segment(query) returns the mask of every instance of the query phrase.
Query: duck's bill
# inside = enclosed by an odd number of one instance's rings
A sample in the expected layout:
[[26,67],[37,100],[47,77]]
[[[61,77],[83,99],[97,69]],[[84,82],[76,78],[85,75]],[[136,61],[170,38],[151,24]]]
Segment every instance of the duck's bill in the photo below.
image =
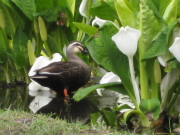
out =
[[89,52],[85,47],[82,51],[82,53],[87,54],[89,54]]

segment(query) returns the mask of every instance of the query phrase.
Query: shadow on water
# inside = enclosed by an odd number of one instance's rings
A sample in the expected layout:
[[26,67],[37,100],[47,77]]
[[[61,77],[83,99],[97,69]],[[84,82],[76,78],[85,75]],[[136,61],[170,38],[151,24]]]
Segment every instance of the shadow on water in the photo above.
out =
[[34,98],[31,102],[29,106],[29,107],[34,113],[51,114],[52,117],[60,117],[61,119],[65,119],[69,122],[74,122],[78,120],[84,123],[88,122],[89,118],[90,118],[90,114],[96,110],[95,106],[87,99],[84,99],[78,102],[75,102],[71,97],[67,103],[64,102],[64,98],[57,98],[55,97],[55,93],[51,91],[30,91],[29,95],[34,96]]
[[[96,107],[98,105],[95,98],[87,98],[82,100],[78,102],[76,102],[72,99],[69,100],[68,104],[64,103],[64,98],[56,98],[56,93],[52,91],[29,91],[28,89],[28,85],[22,84],[21,85],[17,85],[12,87],[0,87],[0,109],[4,109],[6,108],[13,109],[17,109],[19,108],[29,112],[30,111],[35,112],[33,113],[50,114],[53,118],[58,117],[61,119],[65,119],[69,122],[76,122],[77,120],[83,122],[81,123],[85,123],[89,122],[90,117],[91,113],[98,111]],[[160,135],[164,135],[168,134],[168,131],[161,127],[153,130],[149,128],[143,128],[141,129],[141,133],[150,133],[155,132],[155,133]]]
[[4,108],[14,109],[18,109],[20,108],[26,111],[29,111],[29,106],[28,108],[31,98],[29,97],[28,90],[28,86],[25,84],[20,84],[16,85],[8,85],[10,86],[1,85],[0,90],[0,109],[6,109]]
[[90,117],[90,114],[96,110],[96,108],[88,99],[84,99],[78,102],[76,102],[71,98],[68,103],[64,103],[64,98],[56,98],[56,93],[52,91],[29,91],[28,89],[28,85],[22,84],[21,85],[5,86],[7,87],[1,86],[0,89],[0,109],[6,109],[4,108],[15,109],[19,109],[19,108],[29,112],[30,111],[34,112],[35,113],[49,114],[53,117],[58,117],[62,119],[66,119],[69,122],[81,121],[83,123],[89,122],[88,121]]

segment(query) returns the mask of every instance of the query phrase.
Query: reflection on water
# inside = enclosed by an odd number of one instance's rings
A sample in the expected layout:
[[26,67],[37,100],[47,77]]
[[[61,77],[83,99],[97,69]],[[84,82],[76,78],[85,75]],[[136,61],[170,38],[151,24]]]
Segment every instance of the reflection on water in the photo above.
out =
[[1,85],[0,90],[0,109],[6,108],[13,109],[18,109],[20,108],[27,111],[29,110],[29,106],[28,108],[31,99],[28,94],[28,89],[27,85],[23,84],[19,85],[6,87],[2,87]]
[[29,107],[34,113],[51,114],[52,114],[52,117],[60,117],[61,119],[65,119],[69,121],[69,122],[78,120],[84,123],[87,122],[90,117],[90,115],[94,109],[93,105],[91,104],[89,100],[85,99],[82,100],[78,102],[76,102],[72,99],[69,100],[68,104],[66,103],[64,103],[64,98],[58,98],[54,97],[57,95],[54,92],[50,91],[30,91],[29,94],[34,96],[34,98],[30,104]]
[[84,124],[90,118],[90,114],[95,110],[91,102],[87,99],[82,100],[78,102],[76,102],[72,99],[71,98],[68,104],[68,105],[64,103],[64,98],[56,98],[56,93],[52,91],[46,90],[48,91],[29,91],[28,86],[26,85],[20,85],[16,86],[11,87],[13,88],[8,88],[0,87],[0,109],[6,108],[13,109],[22,109],[26,111],[31,111],[35,113],[52,114],[53,117],[59,117],[62,119],[66,119],[69,121],[74,121],[79,120],[83,122]]

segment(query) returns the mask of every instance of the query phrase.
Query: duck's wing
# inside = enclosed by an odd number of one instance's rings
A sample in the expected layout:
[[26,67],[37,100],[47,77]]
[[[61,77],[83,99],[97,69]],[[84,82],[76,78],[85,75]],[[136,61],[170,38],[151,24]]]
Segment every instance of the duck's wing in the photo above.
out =
[[69,72],[73,71],[78,70],[78,65],[76,63],[70,62],[56,62],[52,63],[47,66],[40,69],[35,70],[34,72],[35,72],[40,75],[45,75],[43,74],[49,75],[47,74],[52,75],[58,75],[67,74],[67,72]]

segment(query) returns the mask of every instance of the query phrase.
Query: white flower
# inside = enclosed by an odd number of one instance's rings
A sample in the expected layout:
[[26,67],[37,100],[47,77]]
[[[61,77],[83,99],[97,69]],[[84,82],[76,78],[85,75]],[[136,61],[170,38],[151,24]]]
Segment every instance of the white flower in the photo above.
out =
[[173,39],[175,40],[176,37],[180,37],[180,29],[177,25],[173,30]]
[[[55,53],[54,55],[53,53],[53,59],[51,60],[50,61],[49,57],[42,56],[38,57],[33,65],[30,70],[28,74],[30,76],[36,75],[35,74],[35,72],[33,72],[37,69],[41,69],[40,68],[44,67],[53,62],[56,62],[61,61],[62,57],[59,53]],[[30,80],[32,81],[29,85],[29,90],[33,91],[34,90],[49,90],[49,88],[45,87],[42,86],[35,82],[36,81]]]
[[138,40],[139,40],[141,34],[140,30],[132,28],[131,28],[128,26],[124,27],[126,28],[122,27],[120,28],[119,32],[112,37],[113,42],[114,41],[121,52],[128,56],[132,56],[136,53],[137,49]]
[[[169,102],[167,101],[166,101],[168,92],[172,86],[173,86],[180,74],[180,73],[179,69],[173,69],[172,71],[167,73],[166,75],[162,80],[160,85],[161,95],[163,105],[167,103],[166,102]],[[164,109],[164,108],[165,107],[161,108]]]
[[92,22],[92,26],[95,24],[99,25],[100,28],[106,21],[106,20],[101,19],[97,17],[95,17],[95,18]]
[[[133,103],[132,102],[132,101],[129,96],[121,94],[120,93],[105,89],[97,89],[97,93],[101,96],[103,97],[99,98],[99,103],[98,108],[114,107],[116,105],[119,107],[125,104],[126,104],[133,108],[135,107]],[[101,84],[112,82],[121,82],[120,78],[112,72],[107,72],[102,78],[100,81],[100,85]],[[122,109],[124,110],[120,110],[120,112],[124,112],[130,109]]]
[[176,37],[175,40],[172,45],[169,49],[169,50],[180,63],[180,37]]
[[[101,78],[100,83],[101,84],[113,82],[121,82],[120,78],[112,72],[108,72]],[[97,89],[97,93],[101,96],[103,96],[103,95],[104,89]],[[106,91],[104,94],[109,95],[108,93],[110,92],[110,94],[111,96],[113,91]]]
[[116,44],[116,45],[120,51],[126,55],[127,55],[129,63],[130,72],[131,76],[131,80],[133,87],[136,99],[138,104],[140,103],[140,101],[139,88],[135,78],[134,65],[133,61],[133,57],[137,50],[138,41],[140,37],[141,33],[140,30],[132,28],[131,28],[128,26],[124,27],[126,28],[122,27],[121,27],[118,33],[113,36],[112,35],[112,39]]
[[166,53],[162,55],[157,57],[160,64],[165,67],[166,66],[166,62],[170,59],[169,52]]
[[87,17],[88,17],[87,14],[88,10],[87,12],[88,4],[88,0],[82,0],[81,5],[80,3],[79,11],[82,16]]

